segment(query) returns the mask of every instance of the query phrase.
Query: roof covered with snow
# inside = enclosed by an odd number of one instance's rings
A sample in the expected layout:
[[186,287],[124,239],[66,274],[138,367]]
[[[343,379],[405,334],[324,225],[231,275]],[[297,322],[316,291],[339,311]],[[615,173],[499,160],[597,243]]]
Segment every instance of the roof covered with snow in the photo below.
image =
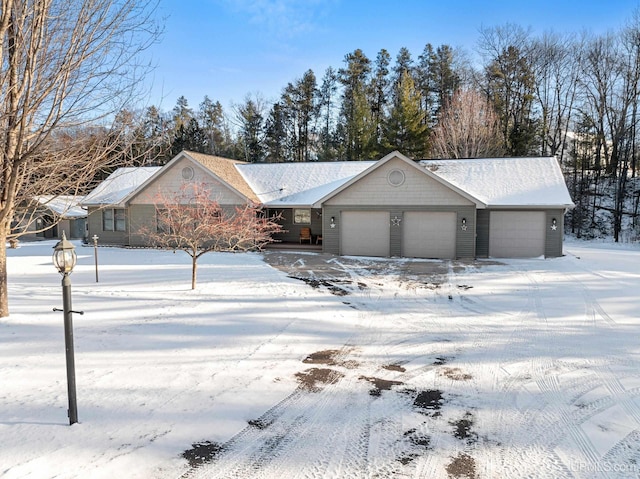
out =
[[58,196],[44,195],[36,198],[37,202],[59,216],[66,219],[82,218],[87,216],[87,211],[80,206],[80,204],[84,198],[83,196],[63,195]]
[[536,158],[506,158],[423,160],[420,164],[453,185],[463,190],[489,206],[559,206],[572,207],[573,203],[566,186],[563,175],[555,157],[538,157]]
[[235,166],[254,191],[260,202],[269,207],[287,207],[312,205],[322,198],[360,173],[376,162],[370,161],[347,161],[341,162],[274,163],[270,164],[239,164]]
[[81,204],[85,206],[97,206],[111,204],[116,205],[121,203],[128,195],[134,191],[162,167],[127,167],[125,168],[118,168],[85,197]]
[[[489,207],[539,207],[552,206],[574,207],[560,168],[555,157],[538,157],[534,158],[502,158],[422,160],[414,164],[420,165],[452,187],[456,188]],[[253,164],[190,152],[182,152],[203,165],[221,179],[251,200],[273,208],[309,207],[318,204],[338,189],[348,187],[348,183],[369,168],[394,156],[403,157],[395,152],[378,161],[350,161]],[[136,168],[120,168],[113,173],[80,203],[85,206],[112,204],[120,204],[159,171],[162,167],[140,167]]]

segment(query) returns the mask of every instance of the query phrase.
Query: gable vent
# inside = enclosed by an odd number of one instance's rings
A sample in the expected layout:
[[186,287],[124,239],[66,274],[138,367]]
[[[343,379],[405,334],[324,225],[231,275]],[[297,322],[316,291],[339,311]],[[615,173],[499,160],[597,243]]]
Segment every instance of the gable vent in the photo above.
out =
[[182,167],[181,175],[182,173],[182,178],[185,180],[192,180],[194,176],[194,171],[192,167],[188,166],[187,166],[183,168]]
[[395,187],[399,186],[403,184],[405,180],[405,172],[399,169],[394,169],[389,172],[387,176],[387,180],[390,185]]

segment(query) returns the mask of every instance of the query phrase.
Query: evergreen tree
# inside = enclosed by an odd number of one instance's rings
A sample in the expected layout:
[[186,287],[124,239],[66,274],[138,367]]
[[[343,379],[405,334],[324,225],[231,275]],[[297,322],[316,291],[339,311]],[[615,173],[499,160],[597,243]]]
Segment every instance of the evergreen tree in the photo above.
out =
[[310,161],[312,149],[312,137],[315,129],[314,126],[318,109],[316,100],[317,96],[316,92],[317,88],[315,75],[312,70],[308,70],[302,78],[294,83],[289,83],[283,93],[281,102],[286,111],[286,118],[288,119],[289,133],[289,138],[293,153],[293,161]]
[[412,76],[414,72],[414,63],[412,59],[409,51],[406,47],[402,47],[399,52],[396,58],[396,62],[393,68],[393,82],[394,86],[399,84],[403,78],[404,72],[409,72]]
[[422,98],[409,71],[404,70],[395,89],[394,103],[385,126],[385,146],[387,151],[399,150],[410,158],[423,158],[427,155],[429,143],[429,128],[425,123],[422,108]]
[[320,118],[321,128],[319,136],[319,146],[318,157],[319,161],[329,161],[337,159],[337,147],[335,139],[336,135],[334,112],[337,92],[338,75],[332,67],[328,67],[323,77],[320,89],[318,93],[318,113]]
[[422,107],[426,120],[429,125],[435,124],[436,113],[439,109],[439,105],[437,99],[435,81],[435,76],[432,69],[436,61],[435,53],[431,44],[427,43],[418,59],[418,64],[416,68],[415,80],[416,86],[421,93],[422,99]]
[[346,160],[359,160],[368,159],[370,145],[375,144],[375,125],[372,119],[372,110],[367,97],[367,81],[371,70],[370,61],[359,48],[352,53],[345,56],[346,67],[339,70],[339,80],[343,87],[341,114],[342,125],[341,129],[343,137]]
[[276,102],[272,107],[265,123],[266,162],[275,163],[287,161],[287,151],[286,114],[280,103]]
[[247,95],[244,103],[236,107],[236,118],[238,126],[238,145],[240,156],[244,161],[251,162],[263,162],[265,153],[264,142],[264,117],[263,119],[264,106],[262,100],[258,97],[254,99]]
[[214,102],[207,95],[200,104],[198,114],[198,122],[206,139],[206,153],[219,156],[229,156],[231,143],[229,130],[226,124],[225,118],[222,106],[218,101]]
[[165,115],[155,106],[151,106],[147,108],[143,121],[143,133],[146,149],[144,161],[140,162],[144,165],[165,165],[171,158],[171,143],[168,129],[169,123]]
[[449,45],[440,45],[437,49],[432,59],[430,70],[433,77],[433,92],[437,99],[436,107],[432,112],[437,115],[442,109],[447,104],[452,100],[454,92],[460,87],[460,76],[455,72],[454,65],[454,51]]
[[376,135],[376,142],[379,143],[382,141],[383,131],[383,125],[387,109],[390,86],[389,73],[389,67],[391,59],[390,55],[385,49],[381,49],[377,56],[370,88],[372,97],[371,101],[373,114],[373,121],[375,125]]
[[174,108],[172,117],[174,130],[176,130],[181,126],[186,129],[189,122],[194,116],[193,110],[188,106],[188,101],[186,97],[180,96],[177,100]]

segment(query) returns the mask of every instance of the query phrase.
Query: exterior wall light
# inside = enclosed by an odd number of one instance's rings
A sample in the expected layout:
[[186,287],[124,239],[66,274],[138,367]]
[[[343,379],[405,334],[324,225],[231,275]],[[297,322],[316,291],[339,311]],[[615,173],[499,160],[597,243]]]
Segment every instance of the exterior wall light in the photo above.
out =
[[551,228],[553,231],[557,230],[557,219],[555,218],[553,218],[551,222]]
[[467,222],[466,218],[462,218],[461,223],[461,230],[466,231],[467,229]]
[[335,218],[333,215],[330,219],[330,226],[331,228],[335,228],[336,224],[335,226]]

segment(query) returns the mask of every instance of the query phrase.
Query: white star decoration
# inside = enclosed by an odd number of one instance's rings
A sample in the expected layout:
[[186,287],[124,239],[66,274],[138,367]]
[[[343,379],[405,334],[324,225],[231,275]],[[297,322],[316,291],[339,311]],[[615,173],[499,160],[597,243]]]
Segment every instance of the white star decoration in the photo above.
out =
[[551,225],[551,229],[554,231],[558,230],[557,229],[557,225]]
[[401,218],[400,218],[396,216],[391,220],[393,226],[400,226]]

